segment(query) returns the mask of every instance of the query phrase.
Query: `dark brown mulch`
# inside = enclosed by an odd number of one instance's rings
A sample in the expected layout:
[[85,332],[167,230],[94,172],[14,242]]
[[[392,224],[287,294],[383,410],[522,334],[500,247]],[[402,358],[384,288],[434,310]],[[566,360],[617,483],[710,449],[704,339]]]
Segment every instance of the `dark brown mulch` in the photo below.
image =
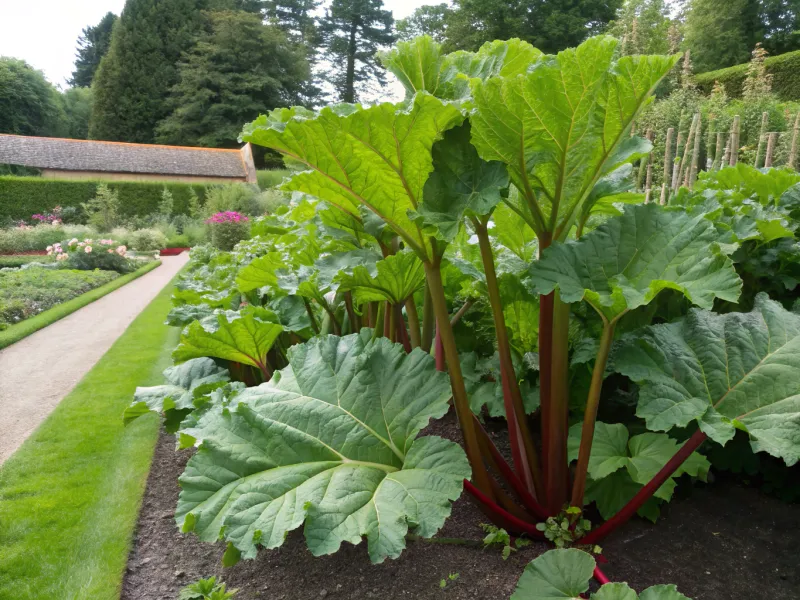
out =
[[[315,558],[306,549],[301,531],[294,532],[280,549],[260,552],[258,558],[223,570],[220,560],[225,546],[200,543],[195,536],[178,533],[172,517],[179,491],[177,482],[190,453],[175,453],[173,437],[162,433],[157,446],[123,587],[122,600],[173,600],[183,584],[215,574],[241,590],[236,599],[300,600],[381,598],[386,600],[435,598],[507,600],[526,564],[547,548],[542,544],[532,544],[503,561],[498,550],[484,550],[473,547],[412,542],[400,558],[371,566],[364,543],[354,547],[346,544],[334,555]],[[800,599],[800,573],[797,562],[800,539],[800,505],[788,505],[752,489],[726,482],[695,488],[689,497],[674,501],[664,512],[664,517],[656,526],[640,521],[632,522],[604,544],[604,553],[611,562],[601,567],[614,580],[627,581],[638,590],[659,583],[676,583],[682,593],[697,600],[751,600],[773,598]],[[477,524],[487,521],[465,496],[457,502],[440,536],[480,540],[483,534]],[[433,426],[431,433],[452,437],[454,424],[446,418]],[[442,591],[438,583],[450,573],[459,573],[457,581]]]

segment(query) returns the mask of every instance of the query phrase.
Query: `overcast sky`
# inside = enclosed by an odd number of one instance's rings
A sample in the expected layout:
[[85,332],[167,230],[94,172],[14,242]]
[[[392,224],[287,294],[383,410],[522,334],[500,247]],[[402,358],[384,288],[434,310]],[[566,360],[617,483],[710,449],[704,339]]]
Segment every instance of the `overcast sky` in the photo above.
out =
[[[66,81],[72,74],[77,40],[83,28],[97,23],[109,11],[120,14],[126,0],[0,0],[0,56],[8,56],[23,59],[36,68],[42,70],[51,82],[63,88],[67,87]],[[385,7],[393,11],[395,19],[406,17],[417,7],[427,3],[435,3],[442,0],[384,0]]]

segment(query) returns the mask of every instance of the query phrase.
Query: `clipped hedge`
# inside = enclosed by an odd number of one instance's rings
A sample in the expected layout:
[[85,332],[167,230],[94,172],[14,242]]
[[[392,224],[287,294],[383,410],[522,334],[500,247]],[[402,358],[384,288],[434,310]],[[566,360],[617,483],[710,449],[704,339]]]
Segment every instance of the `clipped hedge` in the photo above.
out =
[[[777,97],[783,100],[790,101],[800,100],[800,50],[770,57],[765,60],[767,72],[773,76],[772,88]],[[699,74],[695,76],[695,81],[699,88],[706,93],[710,93],[716,80],[723,84],[728,95],[734,97],[741,97],[743,85],[747,74],[748,62],[735,66]]]
[[125,217],[142,216],[156,212],[161,198],[162,190],[166,187],[172,193],[174,203],[173,207],[174,213],[187,214],[190,195],[190,190],[194,189],[201,203],[204,202],[206,185],[175,182],[152,182],[81,180],[64,180],[34,177],[0,176],[0,219],[30,219],[32,214],[49,212],[56,206],[79,206],[94,196],[97,185],[103,182],[119,193],[121,215]]

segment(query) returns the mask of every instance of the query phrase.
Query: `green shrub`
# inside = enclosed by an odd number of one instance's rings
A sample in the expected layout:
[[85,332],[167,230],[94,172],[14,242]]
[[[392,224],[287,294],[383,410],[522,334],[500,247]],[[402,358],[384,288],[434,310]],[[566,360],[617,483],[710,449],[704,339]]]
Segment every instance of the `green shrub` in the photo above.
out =
[[[78,211],[80,206],[95,196],[97,187],[100,183],[104,183],[119,194],[120,208],[120,216],[125,219],[156,213],[161,202],[164,189],[168,190],[173,196],[173,214],[188,214],[193,191],[197,198],[196,205],[201,206],[204,202],[206,190],[205,185],[174,182],[94,181],[77,181],[32,177],[0,176],[0,216],[11,220],[30,219],[32,214],[50,212],[57,206],[62,206],[62,211],[72,206]],[[76,215],[71,210],[70,215],[71,220]]]
[[143,252],[148,251],[155,251],[166,247],[167,242],[167,238],[162,232],[157,229],[141,229],[130,233],[128,240],[128,245],[130,249]]
[[9,228],[0,230],[0,253],[12,254],[16,253],[45,250],[47,246],[52,245],[65,239],[77,238],[82,239],[96,237],[97,231],[92,227],[81,225],[55,225],[43,224],[35,226]]
[[[767,58],[765,62],[767,73],[772,75],[772,90],[781,100],[800,100],[800,51],[795,51]],[[732,97],[741,97],[743,90],[743,85],[747,75],[748,62],[731,67],[699,74],[695,76],[695,81],[699,88],[709,94],[717,80],[724,85],[726,92]]]
[[246,184],[234,184],[236,185],[212,186],[207,189],[206,194],[205,215],[209,216],[223,212],[236,212],[252,216],[258,215],[262,213],[260,198],[261,193],[257,186]]
[[101,232],[107,232],[118,225],[120,204],[118,191],[110,189],[106,184],[98,184],[95,196],[82,204],[83,209],[87,216],[88,223],[96,228]]
[[54,262],[54,256],[28,255],[24,255],[22,256],[0,256],[0,269],[7,268],[17,268],[30,263],[41,263],[45,264]]
[[185,248],[190,246],[190,240],[188,235],[184,234],[177,234],[172,236],[167,239],[166,248]]
[[249,237],[250,225],[248,218],[240,213],[232,211],[226,211],[215,214],[206,221],[210,225],[211,231],[211,244],[222,251],[230,251],[239,242]]
[[183,235],[187,236],[189,242],[188,246],[195,246],[203,244],[208,241],[208,226],[202,223],[195,222],[189,225],[185,225],[183,229]]
[[284,169],[274,169],[270,170],[261,170],[257,171],[257,178],[258,186],[263,190],[277,187],[283,180],[285,178],[290,176],[291,171]]

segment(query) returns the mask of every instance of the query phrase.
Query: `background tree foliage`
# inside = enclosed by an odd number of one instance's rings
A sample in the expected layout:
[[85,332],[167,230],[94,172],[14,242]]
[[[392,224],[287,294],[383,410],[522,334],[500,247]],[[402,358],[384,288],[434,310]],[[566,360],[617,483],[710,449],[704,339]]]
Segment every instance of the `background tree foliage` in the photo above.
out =
[[274,25],[264,25],[259,15],[241,11],[206,12],[206,30],[179,66],[179,80],[167,103],[172,112],[156,128],[156,141],[160,143],[217,147],[236,147],[242,124],[273,108],[302,103],[303,82],[309,78],[309,66],[303,51],[288,41],[283,31]]
[[376,53],[384,46],[391,44],[394,40],[393,26],[394,20],[391,11],[384,10],[382,0],[333,0],[318,25],[327,64],[328,80],[334,87],[340,100],[347,102],[355,102],[359,94],[370,88],[377,89],[386,85],[386,72],[376,60]]
[[518,37],[544,52],[553,53],[578,44],[591,35],[597,33],[615,17],[617,9],[621,7],[623,0],[566,0],[558,3],[542,0],[455,0],[453,10],[447,20],[446,49],[451,50],[457,49],[474,50],[489,40]]
[[78,40],[78,46],[76,55],[75,68],[68,83],[72,86],[79,87],[87,87],[91,86],[95,73],[102,59],[109,49],[113,27],[118,18],[115,14],[108,12],[97,25],[84,28],[81,36]]
[[90,138],[97,139],[145,143],[154,142],[156,125],[170,112],[165,102],[170,90],[178,81],[178,63],[183,53],[191,49],[195,41],[195,34],[204,26],[201,10],[207,7],[207,0],[128,0],[113,33],[109,52],[102,60],[94,79],[94,105],[89,131]]
[[428,35],[440,43],[444,43],[446,39],[447,21],[453,11],[446,2],[434,5],[424,5],[418,8],[409,16],[396,22],[397,37],[402,40],[409,40],[422,35]]
[[607,32],[621,40],[620,49],[623,54],[631,55],[638,54],[666,54],[670,52],[670,29],[673,25],[673,21],[670,17],[670,10],[665,0],[627,0],[619,11],[616,19],[610,23]]
[[24,61],[12,58],[0,57],[0,133],[42,136],[60,135],[64,115],[58,92],[46,79],[42,72],[33,68]]

